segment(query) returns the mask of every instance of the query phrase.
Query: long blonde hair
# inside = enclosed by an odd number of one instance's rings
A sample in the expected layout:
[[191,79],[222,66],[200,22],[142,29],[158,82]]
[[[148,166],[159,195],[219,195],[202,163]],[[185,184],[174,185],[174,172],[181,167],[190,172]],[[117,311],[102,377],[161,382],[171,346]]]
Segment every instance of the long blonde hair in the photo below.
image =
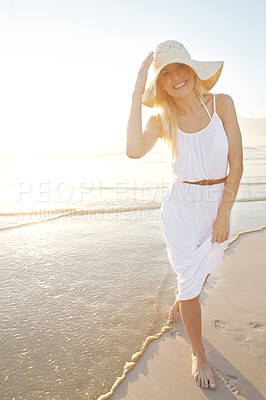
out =
[[[157,113],[156,117],[161,120],[163,135],[162,137],[164,142],[166,143],[171,153],[172,161],[173,163],[177,157],[177,146],[176,144],[178,123],[176,110],[175,103],[173,99],[167,92],[163,90],[160,84],[158,84],[159,76],[156,84],[157,86],[157,94],[154,103],[155,109],[157,109]],[[193,89],[200,98],[202,98],[204,94],[208,94],[209,93],[203,86],[197,74],[195,74],[195,81]]]

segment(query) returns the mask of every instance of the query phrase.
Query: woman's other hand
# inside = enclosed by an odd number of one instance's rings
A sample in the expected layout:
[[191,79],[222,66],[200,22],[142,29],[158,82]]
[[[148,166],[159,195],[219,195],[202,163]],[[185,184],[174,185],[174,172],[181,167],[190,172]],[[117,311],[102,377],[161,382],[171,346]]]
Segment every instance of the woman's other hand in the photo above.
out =
[[219,216],[218,216],[215,221],[213,228],[213,233],[212,237],[211,242],[214,243],[216,242],[221,243],[228,239],[229,237],[230,226],[230,222],[229,217]]

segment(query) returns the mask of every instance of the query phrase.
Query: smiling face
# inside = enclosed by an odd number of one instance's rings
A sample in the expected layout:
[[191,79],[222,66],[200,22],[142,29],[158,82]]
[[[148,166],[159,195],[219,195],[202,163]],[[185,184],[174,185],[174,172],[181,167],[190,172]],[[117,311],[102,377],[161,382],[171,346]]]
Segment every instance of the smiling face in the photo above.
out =
[[182,97],[189,93],[194,88],[195,78],[194,80],[195,73],[190,67],[184,64],[176,63],[172,63],[174,64],[170,64],[163,68],[159,75],[158,80],[158,84],[160,84],[162,89],[166,91],[170,96],[175,97]]

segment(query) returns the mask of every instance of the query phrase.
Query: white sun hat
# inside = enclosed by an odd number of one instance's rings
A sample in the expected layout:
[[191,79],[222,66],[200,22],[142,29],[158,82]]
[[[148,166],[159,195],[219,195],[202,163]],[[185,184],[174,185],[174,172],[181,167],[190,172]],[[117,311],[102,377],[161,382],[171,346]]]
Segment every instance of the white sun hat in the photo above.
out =
[[203,86],[206,90],[210,90],[215,85],[219,78],[223,67],[223,61],[199,61],[193,60],[184,46],[179,42],[172,40],[168,40],[158,45],[155,50],[153,64],[155,72],[155,76],[149,87],[142,96],[142,104],[143,104],[149,107],[154,107],[154,101],[157,91],[157,79],[160,72],[165,66],[174,63],[181,63],[190,66],[198,76]]

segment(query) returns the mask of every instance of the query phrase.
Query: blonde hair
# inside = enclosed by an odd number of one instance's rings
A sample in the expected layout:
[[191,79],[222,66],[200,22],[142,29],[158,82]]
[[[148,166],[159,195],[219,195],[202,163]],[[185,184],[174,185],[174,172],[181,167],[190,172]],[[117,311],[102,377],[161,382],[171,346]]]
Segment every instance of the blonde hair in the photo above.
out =
[[[154,105],[157,110],[157,115],[155,116],[161,120],[163,135],[163,140],[167,145],[171,153],[172,161],[173,163],[177,157],[177,147],[176,143],[177,135],[176,133],[178,125],[177,115],[176,110],[175,103],[173,99],[167,92],[163,90],[160,84],[158,84],[159,76],[156,83],[157,87],[157,94],[154,100]],[[200,98],[202,98],[204,94],[208,94],[209,93],[203,86],[197,74],[195,74],[195,81],[193,89]]]

